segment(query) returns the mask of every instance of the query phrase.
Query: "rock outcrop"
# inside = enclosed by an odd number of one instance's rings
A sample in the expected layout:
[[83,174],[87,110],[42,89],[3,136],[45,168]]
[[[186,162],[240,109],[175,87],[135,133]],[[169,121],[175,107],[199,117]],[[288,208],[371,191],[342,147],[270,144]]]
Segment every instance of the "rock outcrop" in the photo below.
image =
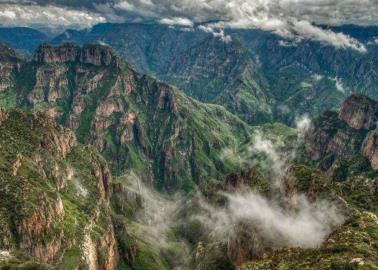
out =
[[[3,81],[8,81],[16,87],[15,91],[6,92],[10,95],[16,91],[20,95],[17,99],[23,106],[34,111],[43,112],[56,121],[72,130],[76,135],[79,142],[92,144],[102,153],[109,163],[112,173],[121,174],[132,167],[146,181],[155,183],[160,188],[172,191],[182,188],[192,189],[195,184],[213,174],[225,175],[226,169],[216,164],[220,162],[220,152],[223,147],[237,143],[234,139],[236,134],[239,141],[247,139],[249,131],[244,123],[221,107],[213,105],[206,106],[187,97],[169,85],[160,82],[149,76],[138,74],[129,65],[118,58],[109,47],[98,45],[85,45],[81,47],[71,44],[66,44],[56,47],[45,44],[37,49],[32,62],[22,63],[19,72],[11,76],[4,74]],[[10,96],[10,101],[16,97]]]
[[11,88],[15,86],[15,82],[11,79],[13,75],[19,71],[20,65],[22,61],[20,57],[11,49],[7,46],[3,44],[0,41],[0,92]]
[[362,150],[363,155],[369,159],[371,165],[374,170],[378,170],[378,129],[377,129],[368,133],[367,137],[365,139]]
[[97,45],[86,45],[83,47],[73,44],[68,43],[57,47],[53,47],[47,44],[40,46],[37,50],[34,56],[34,61],[38,63],[46,63],[50,64],[55,63],[55,64],[60,63],[79,62],[85,64],[89,64],[97,66],[115,66],[118,64],[118,60],[111,48],[109,47]]
[[365,96],[357,95],[353,95],[346,99],[341,108],[340,113],[340,119],[347,123],[351,128],[359,130],[364,129],[369,130],[377,127],[378,115],[378,102],[375,101]]
[[45,265],[66,269],[115,270],[119,263],[118,246],[111,218],[109,204],[112,193],[112,177],[106,162],[93,147],[85,147],[77,143],[75,135],[70,131],[58,125],[44,114],[38,113],[33,114],[12,110],[8,111],[2,110],[2,121],[0,125],[0,185],[0,250],[9,250],[25,253],[36,261]]
[[318,161],[319,167],[325,170],[328,170],[330,174],[334,174],[340,176],[341,172],[344,176],[348,170],[349,164],[365,168],[365,158],[369,162],[372,169],[377,171],[378,167],[378,158],[377,153],[378,149],[378,145],[376,141],[377,134],[378,106],[378,102],[363,96],[353,95],[348,98],[344,102],[339,113],[331,112],[327,112],[315,120],[312,128],[305,138],[305,146],[306,154],[310,159]]

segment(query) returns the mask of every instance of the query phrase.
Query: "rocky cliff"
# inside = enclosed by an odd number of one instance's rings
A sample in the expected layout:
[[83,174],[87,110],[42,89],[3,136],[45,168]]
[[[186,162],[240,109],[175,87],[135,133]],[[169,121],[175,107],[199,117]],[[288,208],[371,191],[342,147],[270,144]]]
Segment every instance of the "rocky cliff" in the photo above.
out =
[[208,37],[204,41],[189,49],[184,53],[176,55],[173,59],[161,73],[159,77],[166,81],[175,85],[182,89],[189,95],[203,102],[214,103],[222,105],[245,121],[252,124],[259,124],[268,122],[272,120],[272,108],[273,104],[268,84],[258,67],[249,56],[247,51],[243,47],[237,39],[224,42],[218,38]]
[[72,44],[66,44],[58,47],[43,45],[38,48],[32,61],[23,63],[14,77],[5,75],[3,79],[9,80],[14,85],[7,87],[3,94],[9,99],[17,93],[13,104],[36,111],[44,111],[52,118],[75,132],[80,142],[93,144],[110,163],[113,173],[120,174],[131,168],[139,173],[149,182],[153,182],[161,188],[169,190],[185,189],[189,190],[202,179],[211,176],[224,175],[228,169],[227,164],[220,164],[222,148],[240,143],[249,137],[249,129],[246,124],[219,106],[202,104],[187,97],[179,91],[150,77],[137,73],[127,64],[118,58],[109,47],[98,45],[87,45],[82,48]]
[[356,95],[352,95],[344,102],[341,108],[339,116],[340,116],[340,119],[347,123],[351,128],[358,130],[364,129],[369,130],[373,129],[377,127],[378,114],[378,102],[375,101],[365,96]]
[[350,172],[355,171],[355,173],[366,172],[377,169],[376,142],[376,128],[378,108],[378,102],[368,98],[366,96],[352,95],[343,103],[339,113],[333,112],[326,112],[319,118],[314,121],[312,129],[309,133],[306,140],[305,147],[307,155],[311,159],[317,161],[320,167],[332,174],[337,178],[344,178]]
[[0,43],[0,92],[10,88],[14,86],[14,82],[12,78],[19,68],[19,64],[21,61],[20,57],[11,49],[7,46],[4,44]]
[[96,66],[108,66],[117,64],[117,58],[110,47],[91,45],[86,45],[83,47],[73,44],[69,44],[64,44],[58,47],[52,47],[47,44],[42,45],[38,47],[33,58],[35,62],[39,63],[58,64],[63,64],[71,62],[78,62],[84,64],[90,64]]
[[158,78],[163,81],[176,86],[190,96],[202,102],[214,103],[222,105],[248,123],[258,124],[272,120],[272,107],[270,92],[267,82],[252,58],[248,54],[247,50],[240,43],[237,37],[226,41],[209,33],[197,30],[189,31],[179,28],[170,28],[164,25],[152,24],[104,24],[95,26],[90,32],[69,31],[55,38],[51,43],[60,44],[65,41],[82,43],[91,42],[104,42],[111,45],[123,58],[133,64],[138,71],[153,74]]
[[[341,32],[357,39],[367,47],[367,53],[360,53],[350,49],[340,50],[332,46],[326,46],[320,42],[305,40],[298,42],[291,42],[273,33],[254,29],[226,29],[224,38],[213,38],[211,33],[207,33],[196,27],[190,29],[183,27],[146,23],[136,23],[114,24],[98,24],[88,31],[69,30],[55,38],[52,42],[59,44],[66,42],[90,43],[103,42],[110,45],[125,59],[130,62],[140,71],[155,75],[160,79],[175,85],[190,95],[203,101],[209,101],[210,96],[224,91],[226,95],[231,90],[242,90],[242,94],[212,101],[225,106],[245,120],[255,123],[256,118],[261,122],[269,120],[266,116],[273,116],[273,119],[290,123],[294,121],[296,116],[306,113],[318,116],[327,110],[337,109],[346,97],[353,92],[363,94],[373,98],[377,98],[378,75],[377,70],[377,46],[373,41],[378,34],[378,27],[372,27],[367,29],[362,26],[343,26],[332,28],[336,32]],[[244,80],[240,80],[244,73],[243,65],[247,62],[255,63],[257,73],[253,73]],[[265,100],[258,88],[267,96],[272,113],[268,113]],[[258,80],[261,76],[266,78],[267,85]],[[240,54],[240,49],[246,53]]]
[[119,258],[117,245],[108,202],[112,192],[112,179],[105,161],[92,147],[84,147],[77,142],[73,133],[57,125],[49,118],[42,114],[32,114],[11,110],[2,112],[2,120],[0,124],[0,157],[1,161],[0,178],[0,251],[8,253],[8,258],[0,258],[0,268],[9,269],[20,269],[27,259],[20,260],[19,266],[16,259],[20,254],[39,263],[41,268],[51,266],[61,269],[72,269],[111,270],[116,269]]

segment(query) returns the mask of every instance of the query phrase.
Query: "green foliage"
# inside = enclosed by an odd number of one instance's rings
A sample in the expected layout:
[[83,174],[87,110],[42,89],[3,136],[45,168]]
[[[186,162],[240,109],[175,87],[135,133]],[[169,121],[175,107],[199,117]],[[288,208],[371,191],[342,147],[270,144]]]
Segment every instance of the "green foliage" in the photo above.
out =
[[78,138],[80,142],[87,143],[90,137],[90,131],[92,122],[96,109],[100,103],[107,95],[111,89],[111,87],[114,83],[115,77],[115,70],[109,69],[111,70],[107,70],[107,73],[102,81],[101,79],[100,85],[92,92],[90,94],[86,99],[86,106],[81,116],[80,122],[80,126],[76,132]]
[[350,219],[347,223],[336,230],[319,249],[309,249],[289,248],[276,251],[267,259],[258,260],[247,264],[239,268],[239,270],[280,269],[338,269],[377,269],[378,265],[378,220],[377,216],[371,213],[364,212]]
[[9,90],[0,91],[0,107],[9,109],[10,108],[14,108],[16,105],[18,101],[17,99],[17,95],[14,89],[7,89]]
[[75,269],[79,263],[81,258],[81,252],[79,248],[78,247],[74,247],[69,250],[65,252],[61,262],[58,267],[58,270],[68,270]]
[[[95,173],[101,173],[107,163],[93,147],[85,147],[78,144],[70,148],[62,138],[58,140],[46,140],[46,138],[65,136],[62,128],[46,118],[38,115],[13,110],[7,112],[5,118],[0,125],[0,159],[4,162],[0,163],[0,224],[5,226],[0,230],[0,249],[13,249],[28,250],[24,246],[20,246],[20,242],[28,232],[23,232],[25,224],[38,221],[39,230],[31,232],[32,241],[31,245],[42,243],[58,245],[57,256],[63,258],[58,269],[73,269],[80,263],[82,256],[81,245],[84,235],[90,235],[95,243],[106,233],[111,225],[108,218],[109,208],[98,187],[99,180]],[[39,268],[22,268],[31,265],[27,260],[21,260],[16,268],[3,268],[7,269],[43,269]],[[60,147],[68,149],[69,153],[65,156]],[[97,216],[94,225],[90,226],[95,216]],[[100,254],[106,254],[105,250]]]

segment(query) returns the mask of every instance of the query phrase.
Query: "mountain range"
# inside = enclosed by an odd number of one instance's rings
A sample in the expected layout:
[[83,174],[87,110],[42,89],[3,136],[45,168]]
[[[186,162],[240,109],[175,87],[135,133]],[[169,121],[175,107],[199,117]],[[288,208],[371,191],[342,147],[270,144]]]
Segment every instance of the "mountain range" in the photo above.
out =
[[[78,31],[69,29],[59,36],[46,38],[45,41],[55,45],[70,42],[81,44],[90,43],[106,44],[110,46],[139,72],[153,75],[160,80],[176,86],[190,96],[202,102],[220,104],[249,124],[259,124],[271,121],[282,121],[291,125],[297,116],[305,113],[319,115],[325,110],[337,108],[346,97],[352,93],[364,94],[372,98],[377,98],[375,91],[377,84],[377,45],[375,40],[378,35],[378,28],[350,26],[334,27],[332,31],[345,33],[366,45],[367,52],[363,53],[349,49],[342,49],[309,40],[298,42],[289,42],[273,34],[259,30],[229,30],[224,34],[231,39],[226,41],[200,30],[156,24],[129,23],[125,24],[108,24],[95,25],[92,29]],[[24,35],[31,45],[41,41],[32,34],[36,30],[29,30],[33,32]],[[26,51],[24,47],[4,38],[3,40],[20,49]],[[30,45],[28,54],[33,54],[35,47]]]
[[259,30],[227,30],[222,38],[200,30],[156,24],[129,23],[125,24],[101,24],[87,30],[68,30],[55,38],[28,28],[2,28],[0,32],[0,124],[0,269],[102,269],[106,270],[179,269],[376,269],[378,265],[378,188],[377,97],[377,27],[339,26],[332,30],[345,32],[367,45],[367,53],[338,48],[308,40],[289,42],[273,34]]

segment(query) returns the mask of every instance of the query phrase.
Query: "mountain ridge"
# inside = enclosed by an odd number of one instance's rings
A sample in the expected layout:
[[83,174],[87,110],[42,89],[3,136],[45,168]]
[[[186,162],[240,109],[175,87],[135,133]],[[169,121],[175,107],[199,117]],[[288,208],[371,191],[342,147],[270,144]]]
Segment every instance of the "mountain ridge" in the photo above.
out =
[[[83,47],[80,51],[76,46],[66,45],[53,49],[49,46],[44,45],[37,50],[36,61],[24,62],[15,77],[14,83],[1,93],[12,97],[16,92],[18,96],[12,105],[45,112],[60,123],[74,130],[81,142],[94,144],[109,160],[114,173],[120,173],[131,166],[139,170],[150,181],[157,179],[161,188],[176,189],[185,183],[188,189],[200,179],[199,175],[223,174],[227,167],[217,165],[221,159],[222,148],[237,144],[248,139],[250,128],[243,122],[219,106],[203,104],[187,97],[179,91],[148,76],[138,74],[128,65],[118,58],[112,58],[112,52],[108,47],[99,45]],[[193,161],[199,161],[209,169],[205,170]],[[141,165],[145,162],[151,166],[147,171]],[[201,155],[200,159],[192,159],[197,155]],[[22,77],[25,81],[19,80],[17,76]],[[45,58],[48,62],[38,61]],[[57,57],[56,52],[62,54]],[[88,54],[83,53],[88,49]]]

